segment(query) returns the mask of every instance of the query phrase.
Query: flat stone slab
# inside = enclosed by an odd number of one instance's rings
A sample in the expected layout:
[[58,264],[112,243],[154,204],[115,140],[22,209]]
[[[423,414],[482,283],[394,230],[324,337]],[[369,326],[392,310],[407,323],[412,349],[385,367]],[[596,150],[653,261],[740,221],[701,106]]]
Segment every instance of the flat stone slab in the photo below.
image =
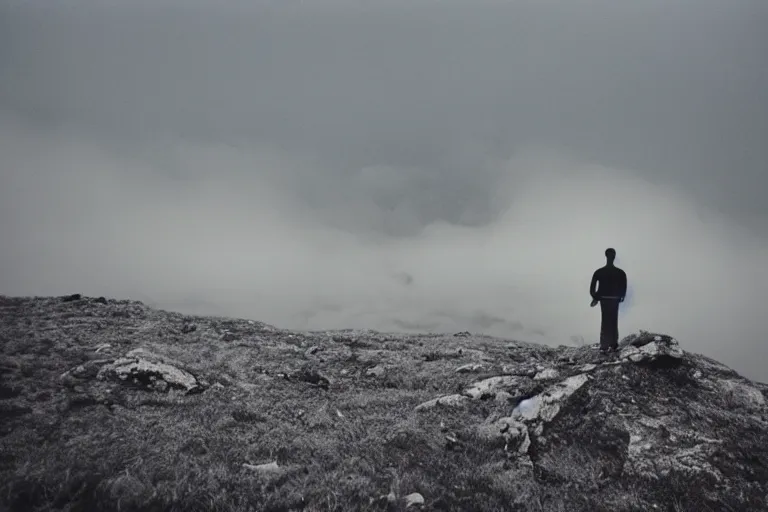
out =
[[568,378],[550,387],[545,391],[531,398],[521,401],[513,411],[512,417],[518,419],[525,421],[535,421],[540,420],[546,422],[550,421],[559,413],[561,403],[585,384],[589,378],[586,374],[579,374]]

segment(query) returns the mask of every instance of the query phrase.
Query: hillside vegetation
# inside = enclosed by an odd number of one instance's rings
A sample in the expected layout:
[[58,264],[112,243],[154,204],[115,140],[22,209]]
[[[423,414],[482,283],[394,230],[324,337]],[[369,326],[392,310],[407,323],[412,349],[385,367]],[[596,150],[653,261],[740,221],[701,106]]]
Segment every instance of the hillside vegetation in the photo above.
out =
[[768,423],[764,384],[750,381],[718,362],[686,351],[670,336],[641,332],[624,339],[619,353],[602,357],[594,347],[550,347],[465,333],[409,335],[367,331],[293,332],[250,320],[191,316],[153,309],[135,301],[78,297],[0,297],[0,511],[277,511],[440,510],[463,511],[763,511],[768,509]]

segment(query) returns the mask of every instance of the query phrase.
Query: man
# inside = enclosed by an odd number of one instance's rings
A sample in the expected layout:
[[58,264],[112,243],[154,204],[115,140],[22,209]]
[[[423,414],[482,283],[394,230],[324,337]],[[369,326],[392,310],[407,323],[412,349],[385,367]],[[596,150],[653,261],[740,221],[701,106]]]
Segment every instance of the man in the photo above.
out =
[[616,251],[609,247],[605,252],[607,262],[605,266],[596,270],[593,275],[590,287],[590,294],[593,299],[591,306],[592,308],[600,301],[602,317],[600,336],[600,351],[604,354],[618,349],[618,318],[619,304],[624,301],[627,287],[627,278],[625,272],[614,265]]

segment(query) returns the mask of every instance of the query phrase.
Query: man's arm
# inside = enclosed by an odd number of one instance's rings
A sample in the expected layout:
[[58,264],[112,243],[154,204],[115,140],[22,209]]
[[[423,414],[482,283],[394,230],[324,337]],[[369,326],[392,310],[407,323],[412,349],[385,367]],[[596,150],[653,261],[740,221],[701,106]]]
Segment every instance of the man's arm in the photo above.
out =
[[596,300],[598,299],[597,294],[597,289],[598,275],[596,270],[593,274],[590,286],[590,294],[593,299]]
[[625,298],[627,287],[627,277],[625,272],[622,272],[621,276],[620,287],[620,302],[623,302]]

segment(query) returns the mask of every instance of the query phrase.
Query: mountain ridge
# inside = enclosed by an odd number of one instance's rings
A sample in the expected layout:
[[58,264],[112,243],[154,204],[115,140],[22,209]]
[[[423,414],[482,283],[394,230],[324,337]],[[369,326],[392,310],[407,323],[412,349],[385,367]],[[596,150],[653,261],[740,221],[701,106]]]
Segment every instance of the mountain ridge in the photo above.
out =
[[642,331],[623,338],[619,352],[603,357],[592,347],[553,347],[463,332],[452,334],[395,334],[367,330],[291,331],[252,320],[183,314],[154,309],[136,301],[76,296],[60,297],[0,297],[0,417],[4,418],[0,430],[0,509],[17,510],[457,510],[583,511],[590,510],[765,510],[768,506],[768,385],[747,379],[711,358],[685,351],[673,336]]

